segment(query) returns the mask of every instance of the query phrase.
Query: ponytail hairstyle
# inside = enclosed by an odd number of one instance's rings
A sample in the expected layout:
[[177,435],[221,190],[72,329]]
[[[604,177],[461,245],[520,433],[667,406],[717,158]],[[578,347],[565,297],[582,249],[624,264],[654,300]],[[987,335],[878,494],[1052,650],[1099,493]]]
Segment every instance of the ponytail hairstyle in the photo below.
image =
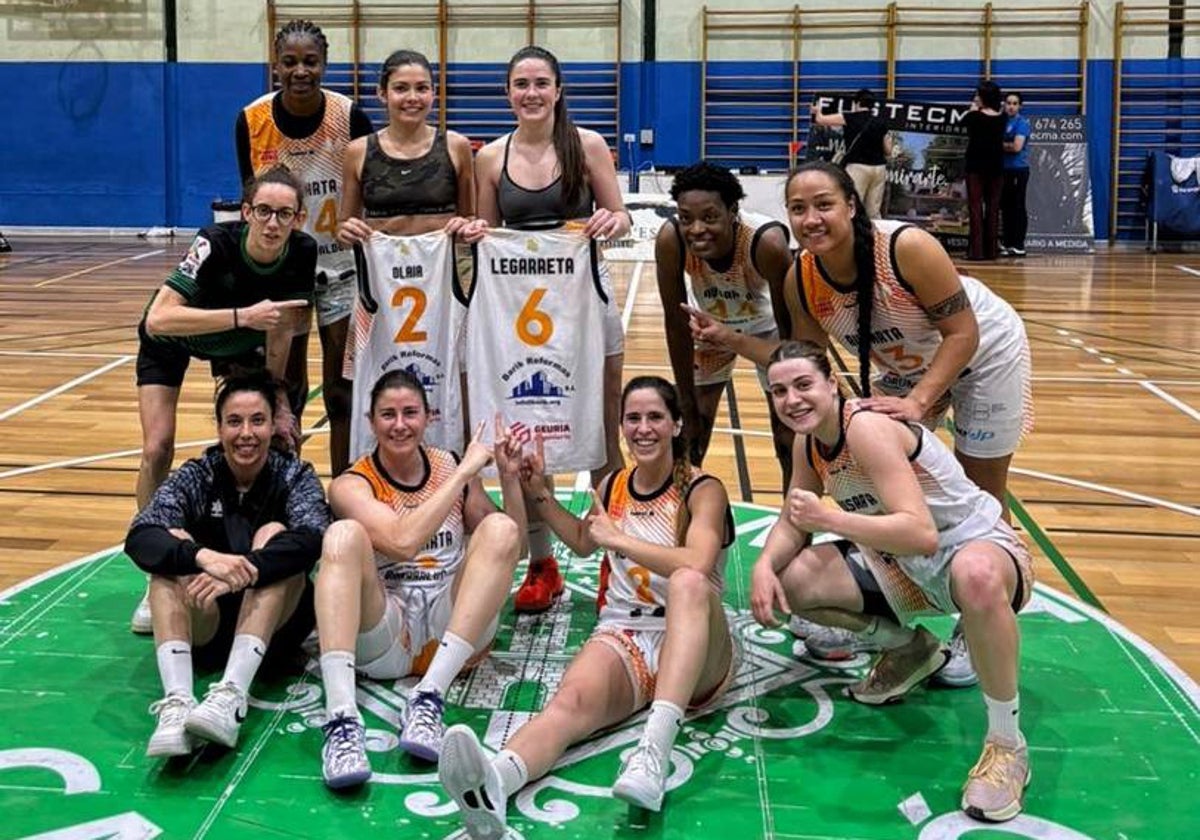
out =
[[[679,493],[681,499],[676,513],[675,526],[675,544],[682,547],[685,543],[687,533],[691,520],[691,516],[686,501],[692,474],[692,466],[688,457],[689,442],[684,433],[672,437],[672,456],[673,460],[672,483]],[[654,391],[662,400],[674,422],[681,425],[683,418],[680,399],[676,387],[663,377],[646,375],[633,378],[625,386],[622,393],[621,406],[623,417],[626,400],[633,391],[647,389]]]
[[393,369],[381,375],[371,388],[369,416],[373,416],[380,398],[385,391],[394,389],[399,390],[409,390],[420,396],[424,410],[428,413],[430,409],[427,392],[422,383],[413,372],[406,369]]
[[859,369],[860,397],[870,397],[870,379],[871,327],[876,279],[875,248],[875,231],[869,215],[848,174],[840,167],[826,161],[812,160],[797,166],[790,174],[785,185],[785,194],[793,179],[806,172],[814,171],[823,173],[833,180],[854,210],[851,222],[852,226],[854,259],[856,272],[855,287],[858,314],[857,333],[857,354]]
[[586,185],[587,175],[586,160],[578,130],[569,114],[565,93],[562,89],[562,75],[558,60],[551,52],[539,46],[529,45],[517,51],[508,64],[506,79],[506,91],[509,87],[513,70],[518,63],[527,59],[536,59],[546,63],[554,76],[555,85],[560,91],[554,110],[553,143],[558,160],[562,181],[563,206],[569,208],[577,205]]
[[251,392],[261,395],[269,407],[271,416],[276,414],[278,399],[278,383],[267,370],[259,369],[240,370],[218,381],[214,402],[214,414],[219,425],[222,421],[225,404],[233,394],[241,392]]
[[243,192],[242,202],[247,205],[253,205],[260,189],[264,186],[270,184],[278,184],[292,189],[296,196],[296,208],[298,212],[304,208],[304,188],[302,183],[288,167],[282,164],[278,164],[260,173],[246,183]]
[[386,58],[381,68],[379,90],[384,93],[387,89],[391,74],[397,69],[404,66],[415,65],[422,67],[429,76],[432,84],[433,72],[428,58],[422,52],[406,49],[401,49],[393,52]]

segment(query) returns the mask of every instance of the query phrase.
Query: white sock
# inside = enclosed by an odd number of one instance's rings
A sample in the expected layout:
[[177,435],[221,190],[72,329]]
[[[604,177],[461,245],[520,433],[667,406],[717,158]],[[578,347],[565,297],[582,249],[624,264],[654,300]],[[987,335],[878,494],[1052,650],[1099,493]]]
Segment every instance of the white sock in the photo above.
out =
[[996,700],[984,694],[983,697],[987,711],[988,721],[988,728],[987,739],[998,741],[1010,746],[1021,746],[1025,741],[1019,727],[1019,692],[1011,701],[1002,701]]
[[336,650],[321,654],[319,661],[323,684],[326,695],[326,711],[329,720],[341,715],[361,720],[356,701],[356,682],[355,657],[354,652]]
[[249,688],[264,658],[267,645],[261,638],[250,634],[237,634],[234,638],[222,681],[231,682],[245,694],[249,694]]
[[156,656],[159,672],[165,695],[177,694],[194,698],[192,655],[190,643],[185,641],[169,640],[157,647]]
[[916,631],[911,628],[903,627],[895,622],[875,615],[868,627],[860,633],[862,637],[873,640],[885,649],[892,649],[903,646],[912,640]]
[[444,698],[450,684],[454,680],[475,651],[474,646],[455,634],[447,631],[444,635],[436,652],[425,674],[415,687],[413,691],[435,691]]
[[661,755],[667,756],[683,723],[684,715],[684,710],[674,703],[664,700],[655,700],[651,705],[650,710],[641,739],[642,743],[652,744],[657,747]]
[[553,552],[550,532],[548,526],[543,522],[534,522],[527,525],[527,534],[529,549],[529,555],[532,563],[546,558],[553,557]]
[[516,753],[505,748],[499,752],[492,761],[492,765],[496,770],[500,779],[502,795],[506,798],[515,793],[525,786],[528,780],[528,771],[524,760]]

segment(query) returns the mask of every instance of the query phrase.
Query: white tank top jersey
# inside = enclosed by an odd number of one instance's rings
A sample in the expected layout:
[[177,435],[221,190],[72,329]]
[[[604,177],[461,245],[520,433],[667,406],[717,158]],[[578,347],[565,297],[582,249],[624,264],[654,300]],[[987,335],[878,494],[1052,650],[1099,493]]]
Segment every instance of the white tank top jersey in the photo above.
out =
[[[937,529],[939,551],[987,536],[1001,519],[1000,502],[969,480],[954,455],[935,434],[919,424],[907,423],[918,439],[916,451],[908,458]],[[826,453],[811,435],[806,442],[807,459],[821,480],[826,493],[845,511],[870,515],[884,513],[876,488],[863,471],[845,444],[845,432],[855,415],[863,411],[857,400],[848,400],[842,406],[842,432],[838,443]]]
[[783,224],[764,215],[744,211],[739,213],[730,267],[724,271],[718,271],[706,262],[685,251],[684,267],[689,301],[692,305],[741,333],[755,335],[777,328],[768,282],[754,266],[753,254],[763,233],[773,227],[778,228],[787,242],[789,234]]
[[299,178],[304,187],[303,205],[307,212],[303,230],[318,242],[318,271],[324,271],[331,282],[355,269],[354,254],[336,240],[340,196],[342,191],[344,149],[349,142],[352,100],[342,94],[322,88],[325,106],[324,119],[314,134],[302,139],[289,138],[276,126],[272,114],[272,103],[278,92],[264,94],[244,108],[250,139],[251,163],[256,175],[278,164],[285,166]]
[[[376,568],[386,588],[393,593],[415,588],[439,591],[452,582],[464,558],[466,543],[464,517],[466,493],[465,487],[442,524],[412,560],[399,561],[377,551],[375,555]],[[374,497],[398,513],[418,507],[428,501],[444,483],[450,480],[458,465],[458,459],[453,453],[424,445],[420,449],[426,468],[425,477],[418,485],[409,486],[398,483],[387,473],[375,452],[364,456],[349,467],[348,473],[360,477],[370,485]]]
[[489,443],[493,436],[493,418],[498,411],[517,437],[530,441],[538,433],[543,437],[547,474],[591,470],[606,462],[603,415],[604,317],[606,298],[600,283],[595,242],[578,233],[558,230],[539,232],[493,229],[475,247],[475,281],[471,289],[466,334],[469,407],[473,424],[482,420]]
[[[898,268],[894,253],[896,235],[908,225],[898,221],[874,221],[876,279],[872,317],[871,342],[873,362],[882,370],[890,389],[907,392],[926,373],[943,338]],[[857,291],[833,284],[810,252],[805,251],[798,257],[800,301],[805,311],[818,322],[824,331],[852,352],[858,352]],[[973,373],[1010,363],[1013,357],[1011,352],[1024,341],[1024,332],[1018,315],[1010,305],[975,278],[959,275],[979,326],[980,343],[966,370]]]
[[460,342],[466,314],[466,297],[459,284],[451,237],[440,231],[416,236],[392,236],[376,232],[361,247],[359,294],[355,306],[351,339],[348,343],[347,360],[354,381],[350,455],[352,460],[371,452],[376,442],[368,419],[371,389],[382,374],[401,368],[413,374],[425,387],[431,411],[424,441],[434,447],[459,452],[463,451],[462,399],[460,375]]
[[[609,626],[641,630],[664,630],[666,622],[665,614],[669,581],[618,552],[607,551],[602,562],[597,600],[600,623]],[[632,485],[632,469],[624,469],[613,475],[607,491],[606,510],[622,532],[645,542],[665,546],[675,546],[676,514],[698,483],[716,478],[691,468],[686,492],[681,492],[671,476],[660,489],[646,495],[637,494]],[[718,595],[723,594],[727,547],[732,541],[734,532],[731,512],[727,509],[723,546],[708,581]]]

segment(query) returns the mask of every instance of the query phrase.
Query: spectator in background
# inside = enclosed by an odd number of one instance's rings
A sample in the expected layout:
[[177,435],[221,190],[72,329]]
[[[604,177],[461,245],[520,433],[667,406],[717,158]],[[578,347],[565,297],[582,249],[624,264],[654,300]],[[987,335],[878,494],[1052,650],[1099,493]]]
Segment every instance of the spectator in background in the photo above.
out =
[[1001,111],[1003,97],[999,86],[991,80],[983,80],[976,89],[971,108],[964,121],[968,134],[968,142],[965,157],[966,184],[970,219],[969,225],[970,235],[967,260],[993,260],[997,257],[999,228],[999,208],[1004,176],[1004,141],[1006,118]]
[[1005,256],[1022,257],[1026,256],[1025,241],[1028,225],[1028,215],[1026,207],[1026,194],[1030,172],[1028,142],[1031,131],[1030,123],[1020,112],[1023,101],[1020,93],[1010,92],[1005,95],[1005,109],[1007,120],[1004,138],[1003,182],[1001,208],[1003,219],[1003,233],[1000,253]]
[[891,155],[893,147],[886,120],[874,113],[876,98],[869,89],[861,89],[854,94],[852,110],[846,113],[822,114],[816,102],[811,107],[812,118],[818,125],[843,128],[843,137],[846,150],[840,162],[853,181],[856,189],[872,219],[881,218],[884,189],[886,182],[886,161]]

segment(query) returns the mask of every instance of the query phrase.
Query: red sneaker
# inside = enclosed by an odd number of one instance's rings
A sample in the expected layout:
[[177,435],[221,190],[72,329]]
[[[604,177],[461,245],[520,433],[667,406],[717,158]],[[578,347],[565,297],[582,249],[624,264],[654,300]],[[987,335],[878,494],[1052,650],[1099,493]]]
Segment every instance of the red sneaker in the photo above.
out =
[[530,563],[526,577],[514,597],[514,608],[518,613],[538,613],[549,609],[556,597],[562,593],[565,583],[555,558],[547,557]]

